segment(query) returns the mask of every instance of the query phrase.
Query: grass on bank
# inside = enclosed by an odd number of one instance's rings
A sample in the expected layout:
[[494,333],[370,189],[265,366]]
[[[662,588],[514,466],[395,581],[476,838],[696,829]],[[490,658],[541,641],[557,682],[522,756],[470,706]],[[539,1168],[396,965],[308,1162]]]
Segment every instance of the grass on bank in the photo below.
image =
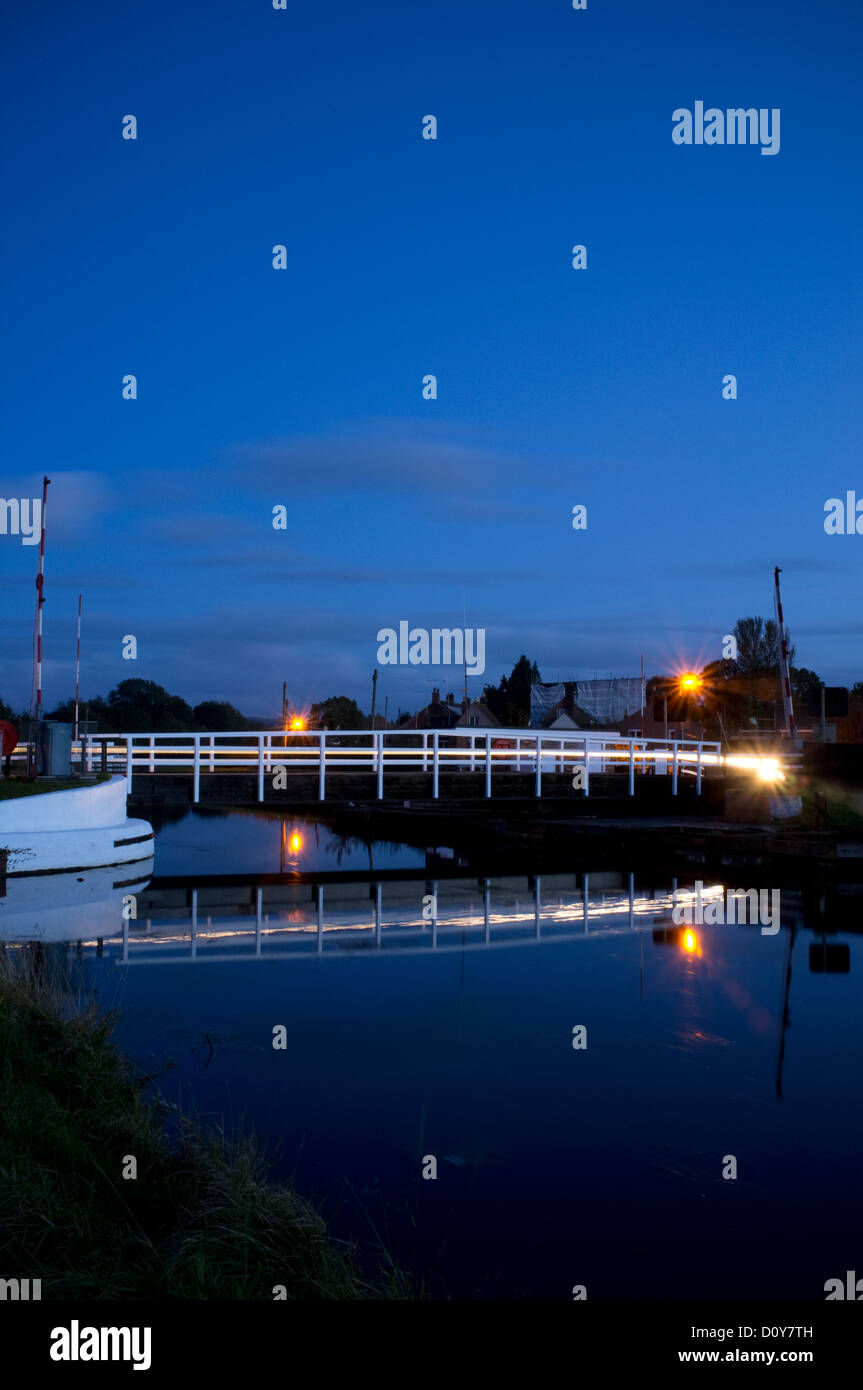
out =
[[[322,1217],[290,1188],[268,1183],[256,1141],[248,1136],[229,1143],[222,1133],[206,1132],[183,1118],[180,1140],[167,1139],[158,1106],[143,1099],[143,1082],[111,1041],[111,1024],[86,1004],[68,1008],[47,982],[33,950],[0,948],[0,1272],[4,1278],[41,1278],[43,1299],[274,1299],[273,1286],[284,1285],[290,1300],[408,1299],[414,1297],[408,1281],[386,1257],[380,1273],[371,1280],[361,1270],[355,1249],[331,1238]],[[121,1177],[126,1154],[137,1157],[137,1179]]]
[[110,779],[110,773],[100,773],[86,777],[76,777],[65,779],[31,779],[13,774],[10,778],[0,777],[0,801],[13,799],[58,791],[66,791],[99,784]]
[[820,780],[806,782],[801,788],[802,810],[802,824],[806,829],[821,830],[845,830],[859,834],[863,831],[863,792],[856,788]]

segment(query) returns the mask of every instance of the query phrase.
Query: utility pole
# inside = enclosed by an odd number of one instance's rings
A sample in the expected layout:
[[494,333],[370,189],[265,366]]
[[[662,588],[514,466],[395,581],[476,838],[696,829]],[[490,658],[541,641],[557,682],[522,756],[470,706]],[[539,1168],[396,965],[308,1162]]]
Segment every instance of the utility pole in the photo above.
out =
[[463,634],[463,670],[464,688],[465,714],[470,707],[468,687],[467,665],[466,658],[467,631],[466,622],[466,591],[463,591],[463,599],[464,603],[463,614],[464,619]]
[[81,618],[82,608],[82,595],[79,593],[78,600],[76,653],[75,678],[75,704],[74,727],[74,740],[78,741],[79,715],[79,681],[80,659]]
[[42,687],[42,640],[43,630],[42,609],[44,602],[44,573],[47,489],[51,480],[45,475],[43,481],[39,566],[36,583],[37,593],[37,640],[36,663],[36,718],[39,722],[43,716]]
[[378,675],[377,667],[375,668],[372,677],[373,687],[371,711],[370,722],[370,729],[374,731],[374,726],[376,699],[376,691]]
[[774,567],[774,599],[779,640],[779,655],[780,677],[786,728],[789,741],[789,751],[796,751],[796,737],[797,733],[793,705],[788,658],[788,635],[784,623],[779,581],[780,567]]

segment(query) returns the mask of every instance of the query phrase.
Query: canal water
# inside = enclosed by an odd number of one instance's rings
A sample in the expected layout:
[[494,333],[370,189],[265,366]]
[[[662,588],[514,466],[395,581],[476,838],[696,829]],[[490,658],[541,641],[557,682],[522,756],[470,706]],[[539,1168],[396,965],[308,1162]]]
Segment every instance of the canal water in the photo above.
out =
[[[860,899],[852,892],[809,898],[780,885],[779,931],[754,925],[676,925],[671,911],[693,901],[694,883],[613,871],[547,874],[479,879],[446,844],[425,848],[346,841],[321,825],[257,813],[195,810],[157,826],[155,866],[143,865],[141,883],[115,889],[111,870],[69,881],[35,889],[12,879],[0,904],[0,931],[9,939],[51,941],[106,1006],[120,1011],[116,1040],[157,1081],[164,1098],[228,1126],[249,1123],[275,1149],[273,1176],[288,1179],[321,1207],[336,1235],[356,1240],[371,1263],[381,1246],[439,1299],[568,1299],[583,1285],[589,1299],[774,1298],[823,1299],[825,1281],[862,1267],[860,1158],[863,1122]],[[702,904],[723,901],[724,884],[707,882],[700,891]],[[138,916],[123,923],[121,903],[132,892]]]

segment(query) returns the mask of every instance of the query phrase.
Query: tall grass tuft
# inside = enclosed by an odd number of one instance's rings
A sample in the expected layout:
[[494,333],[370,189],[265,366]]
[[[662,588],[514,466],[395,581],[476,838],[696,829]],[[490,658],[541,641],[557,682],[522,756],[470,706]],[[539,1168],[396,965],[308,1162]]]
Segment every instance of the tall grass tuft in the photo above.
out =
[[[43,948],[0,948],[0,1272],[6,1277],[41,1279],[43,1299],[273,1299],[275,1286],[284,1286],[289,1300],[409,1299],[416,1296],[410,1281],[385,1253],[374,1274],[364,1272],[355,1247],[333,1239],[320,1215],[292,1189],[267,1182],[263,1150],[253,1134],[229,1137],[182,1116],[169,1137],[159,1105],[144,1098],[145,1079],[137,1074],[111,1040],[113,1018],[100,1016],[92,1002],[72,998],[48,973]],[[126,1155],[137,1158],[137,1179],[121,1177]]]

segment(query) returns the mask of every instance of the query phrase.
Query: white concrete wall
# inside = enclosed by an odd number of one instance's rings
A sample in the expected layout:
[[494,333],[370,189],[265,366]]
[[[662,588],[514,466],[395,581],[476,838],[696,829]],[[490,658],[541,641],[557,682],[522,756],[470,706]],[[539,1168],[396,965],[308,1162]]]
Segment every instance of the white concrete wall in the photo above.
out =
[[[8,875],[62,871],[135,863],[154,855],[153,827],[144,820],[126,818],[127,782],[125,776],[115,775],[107,782],[94,786],[41,794],[0,802],[0,853],[5,852],[5,871]],[[122,844],[131,839],[138,843]]]
[[14,798],[0,802],[0,848],[4,830],[18,833],[29,830],[44,831],[85,829],[117,825],[126,819],[127,782],[125,776],[115,775],[106,782],[97,785]]

